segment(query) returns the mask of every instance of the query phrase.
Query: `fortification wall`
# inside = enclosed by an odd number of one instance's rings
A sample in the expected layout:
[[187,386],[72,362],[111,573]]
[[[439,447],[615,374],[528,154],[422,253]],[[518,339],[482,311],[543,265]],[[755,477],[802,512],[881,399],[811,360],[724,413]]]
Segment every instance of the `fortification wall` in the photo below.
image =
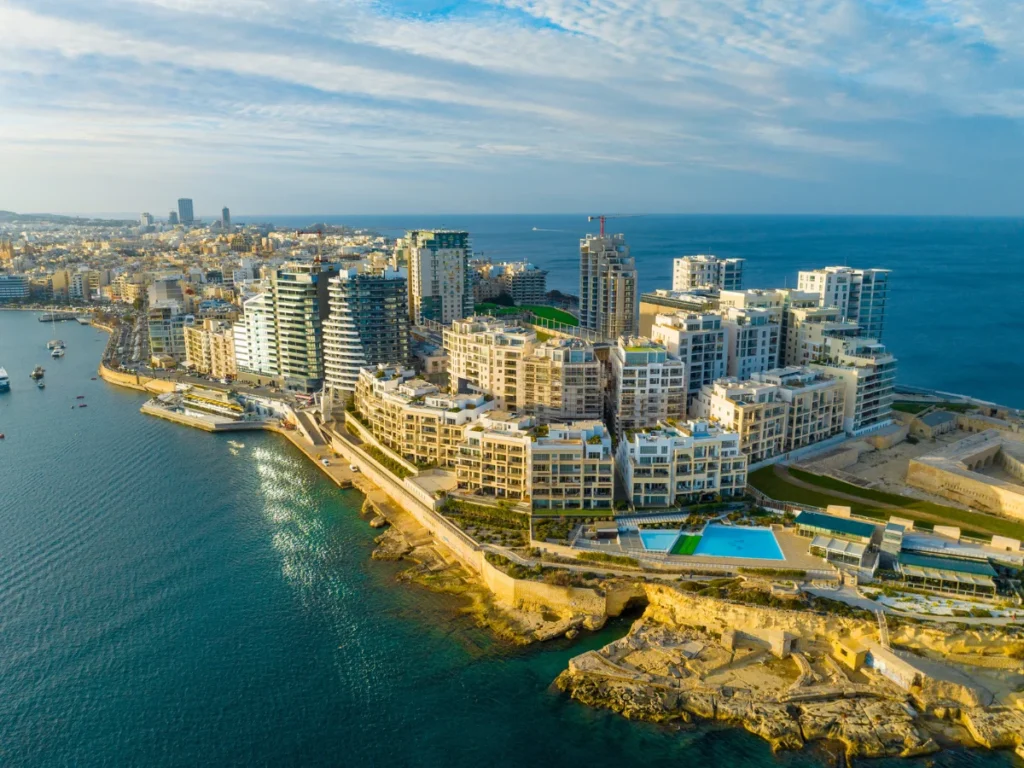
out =
[[175,391],[176,382],[170,380],[145,377],[138,374],[113,370],[101,364],[98,370],[100,378],[109,383],[114,385],[154,394],[161,394]]

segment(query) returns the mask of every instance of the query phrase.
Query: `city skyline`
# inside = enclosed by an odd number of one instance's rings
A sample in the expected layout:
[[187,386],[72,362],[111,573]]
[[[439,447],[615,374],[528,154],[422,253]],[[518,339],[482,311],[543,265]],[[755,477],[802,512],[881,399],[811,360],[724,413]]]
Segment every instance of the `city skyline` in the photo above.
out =
[[84,9],[64,0],[12,0],[0,8],[5,64],[0,70],[0,97],[5,102],[0,160],[19,183],[0,198],[0,209],[62,212],[165,211],[183,194],[200,201],[196,214],[210,218],[226,203],[241,215],[284,215],[333,210],[354,214],[622,210],[680,213],[794,213],[1020,215],[1019,184],[1024,165],[1021,137],[1024,9],[1011,3],[925,0],[897,6],[816,1],[800,5],[717,3],[640,6],[619,0],[597,4],[556,0],[439,3],[432,0],[284,4],[280,1],[169,4],[158,0],[102,0]]

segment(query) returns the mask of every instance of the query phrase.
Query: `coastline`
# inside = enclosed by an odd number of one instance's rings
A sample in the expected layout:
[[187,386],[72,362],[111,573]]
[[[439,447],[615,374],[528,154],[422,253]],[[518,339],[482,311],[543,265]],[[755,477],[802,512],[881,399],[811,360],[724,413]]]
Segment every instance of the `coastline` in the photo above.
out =
[[[843,742],[847,757],[919,756],[940,750],[937,740],[978,748],[1024,750],[1024,742],[1017,734],[1024,733],[1024,701],[992,718],[984,707],[940,703],[903,694],[839,686],[838,698],[813,691],[809,700],[781,698],[765,704],[759,696],[745,698],[729,685],[685,692],[639,664],[616,665],[607,659],[633,642],[642,653],[665,656],[677,650],[674,643],[649,642],[649,636],[684,630],[675,640],[714,642],[743,622],[732,616],[716,635],[685,635],[692,627],[664,608],[677,597],[664,597],[671,587],[634,583],[627,585],[613,575],[599,590],[562,587],[513,578],[489,563],[485,551],[437,513],[430,500],[415,497],[360,447],[327,425],[317,431],[326,442],[318,447],[297,428],[287,429],[269,421],[253,428],[282,435],[340,488],[353,488],[363,494],[362,513],[388,524],[376,541],[375,559],[408,561],[412,565],[399,575],[399,580],[413,582],[432,591],[460,596],[467,601],[464,612],[505,640],[521,645],[562,636],[573,638],[580,629],[595,629],[630,605],[645,605],[644,613],[624,640],[574,658],[553,684],[561,691],[587,706],[610,709],[630,718],[660,723],[720,720],[764,738],[775,749],[800,749],[820,740]],[[106,383],[153,395],[175,390],[176,382],[113,371],[101,361],[98,374]],[[755,620],[758,629],[777,628],[777,617]],[[907,706],[920,707],[921,716],[907,714]],[[350,472],[348,463],[360,465],[361,472]],[[552,618],[552,605],[564,609]],[[183,419],[171,419],[180,424],[197,427]],[[750,635],[761,638],[765,633],[751,630]],[[805,626],[808,618],[794,611]]]

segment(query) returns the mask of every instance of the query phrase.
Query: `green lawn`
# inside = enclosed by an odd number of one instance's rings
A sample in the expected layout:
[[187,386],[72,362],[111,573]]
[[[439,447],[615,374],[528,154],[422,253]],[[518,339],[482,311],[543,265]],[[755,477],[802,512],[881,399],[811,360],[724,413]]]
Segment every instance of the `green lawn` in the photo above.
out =
[[[918,527],[931,529],[937,522],[925,519],[923,515],[933,515],[951,524],[960,526],[965,533],[988,536],[996,534],[1017,538],[1024,538],[1024,524],[994,516],[864,488],[843,482],[834,478],[818,475],[790,467],[789,472],[797,479],[821,487],[821,491],[806,489],[792,484],[774,474],[773,467],[766,467],[751,473],[749,480],[754,487],[776,500],[825,507],[829,504],[850,506],[854,514],[884,520],[894,515],[906,517],[915,521]],[[862,504],[831,495],[828,490],[850,493],[866,501]],[[870,501],[882,502],[899,507],[898,511],[870,505]]]
[[536,305],[524,305],[520,308],[531,311],[537,317],[571,326],[579,326],[579,320],[575,316],[568,312],[553,307]]
[[697,547],[701,539],[701,535],[683,535],[678,538],[671,549],[670,554],[677,555],[692,555]]
[[894,401],[891,406],[893,410],[914,414],[920,413],[930,407],[937,406],[943,410],[959,413],[965,413],[977,407],[967,403],[940,402],[938,403],[932,402],[910,401]]

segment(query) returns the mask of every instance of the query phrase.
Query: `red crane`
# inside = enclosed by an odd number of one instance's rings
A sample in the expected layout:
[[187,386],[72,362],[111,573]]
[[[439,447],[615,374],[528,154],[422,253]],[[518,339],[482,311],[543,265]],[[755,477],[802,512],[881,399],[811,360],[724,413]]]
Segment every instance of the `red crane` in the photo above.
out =
[[617,214],[615,215],[594,215],[588,216],[588,222],[598,220],[600,224],[600,236],[605,236],[605,224],[607,219],[616,219],[627,218],[646,215],[644,214]]

